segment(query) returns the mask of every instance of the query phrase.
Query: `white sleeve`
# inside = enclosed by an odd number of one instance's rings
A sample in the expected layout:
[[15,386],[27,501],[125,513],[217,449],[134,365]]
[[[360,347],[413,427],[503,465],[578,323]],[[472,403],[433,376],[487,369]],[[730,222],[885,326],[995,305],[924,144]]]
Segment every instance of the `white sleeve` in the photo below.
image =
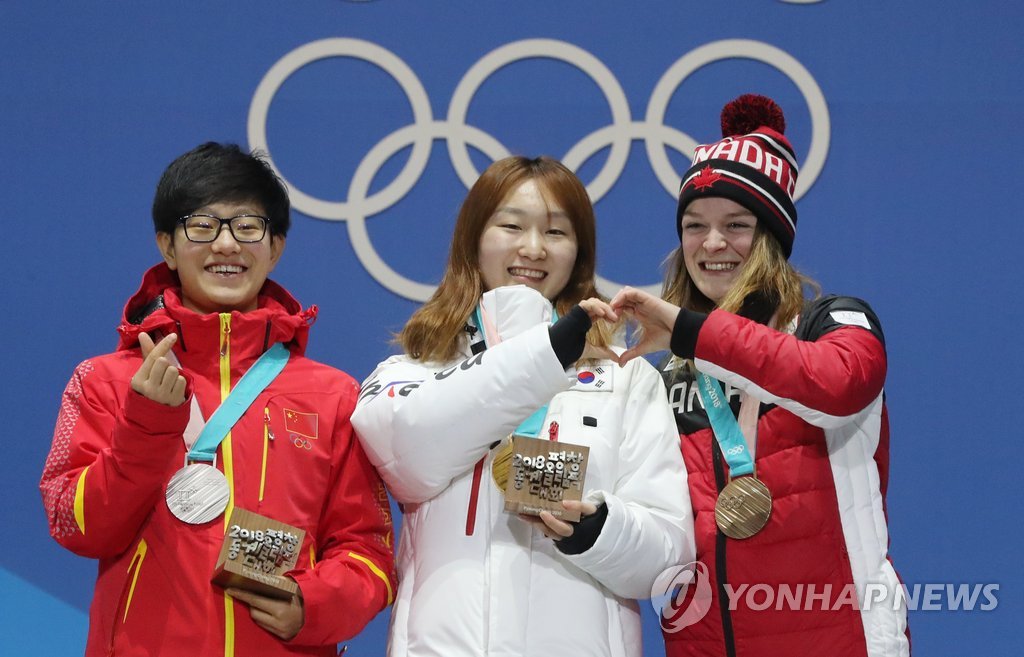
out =
[[695,557],[692,510],[677,429],[661,377],[650,364],[637,358],[626,368],[633,367],[624,416],[619,454],[618,477],[613,491],[592,491],[587,499],[608,504],[608,517],[594,545],[580,555],[562,555],[588,573],[617,595],[631,599],[649,599],[655,579],[667,568],[692,562]]
[[402,357],[385,360],[365,382],[352,421],[367,454],[397,500],[402,503],[416,503],[429,500],[444,490],[454,478],[471,469],[488,451],[492,444],[508,435],[523,421],[558,393],[568,388],[570,381],[551,347],[547,325],[540,324],[487,350],[439,371]]

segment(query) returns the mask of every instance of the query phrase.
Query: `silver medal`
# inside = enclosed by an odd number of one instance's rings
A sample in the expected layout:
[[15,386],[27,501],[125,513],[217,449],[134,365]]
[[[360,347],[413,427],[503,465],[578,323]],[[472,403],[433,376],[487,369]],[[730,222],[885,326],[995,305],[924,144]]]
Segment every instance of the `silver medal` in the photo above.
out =
[[180,469],[172,476],[167,485],[165,497],[168,508],[175,517],[189,524],[204,524],[220,516],[226,509],[230,494],[228,483],[223,473],[215,467],[205,463],[193,463]]

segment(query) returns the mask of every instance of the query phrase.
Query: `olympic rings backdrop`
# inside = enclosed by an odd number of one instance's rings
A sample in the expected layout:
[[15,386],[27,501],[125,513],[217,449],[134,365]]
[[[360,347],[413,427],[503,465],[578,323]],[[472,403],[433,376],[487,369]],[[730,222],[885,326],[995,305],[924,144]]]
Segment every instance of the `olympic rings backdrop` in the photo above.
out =
[[[1021,353],[1020,253],[1024,230],[1014,194],[1022,177],[1023,9],[1001,1],[867,3],[848,0],[742,0],[702,3],[677,0],[481,3],[468,0],[282,1],[73,4],[8,0],[0,4],[0,183],[2,227],[5,457],[2,466],[4,548],[0,553],[4,654],[80,654],[96,563],[64,552],[49,537],[37,487],[64,385],[77,362],[114,348],[120,310],[146,268],[158,260],[148,211],[159,174],[175,156],[211,138],[265,150],[292,192],[293,228],[275,277],[304,303],[321,305],[309,354],[361,378],[394,349],[388,340],[440,279],[456,211],[469,186],[490,161],[510,153],[555,155],[580,174],[597,208],[601,290],[608,295],[624,284],[658,286],[661,262],[674,245],[674,193],[695,144],[718,139],[718,113],[723,103],[748,90],[771,95],[783,106],[801,166],[797,195],[800,219],[792,261],[829,291],[867,298],[883,321],[890,361],[887,390],[892,426],[889,514],[892,557],[906,584],[997,584],[995,609],[954,609],[948,601],[910,613],[914,650],[918,655],[1020,654],[1024,580],[1016,548],[1024,535],[1018,515]],[[382,655],[388,611],[350,644],[349,655]],[[648,623],[645,655],[663,654],[655,623]]]

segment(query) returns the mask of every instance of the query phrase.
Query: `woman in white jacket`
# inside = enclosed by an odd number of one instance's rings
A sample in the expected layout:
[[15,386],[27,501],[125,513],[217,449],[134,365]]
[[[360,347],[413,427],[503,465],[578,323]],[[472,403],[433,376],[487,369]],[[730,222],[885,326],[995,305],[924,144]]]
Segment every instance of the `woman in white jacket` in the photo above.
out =
[[[595,298],[595,218],[586,191],[572,172],[550,158],[509,157],[492,164],[472,187],[458,215],[446,273],[434,296],[411,317],[398,338],[406,353],[383,361],[365,383],[353,421],[369,457],[404,510],[398,561],[400,583],[392,618],[388,654],[392,656],[637,656],[641,654],[639,599],[650,597],[653,581],[663,570],[693,560],[692,518],[676,429],[659,374],[641,358],[620,369],[608,347],[607,328],[590,324],[609,310]],[[541,437],[590,447],[583,502],[562,504],[583,514],[579,523],[561,521],[546,512],[536,519],[504,512],[503,496],[492,479],[491,464],[501,442],[532,415]]]

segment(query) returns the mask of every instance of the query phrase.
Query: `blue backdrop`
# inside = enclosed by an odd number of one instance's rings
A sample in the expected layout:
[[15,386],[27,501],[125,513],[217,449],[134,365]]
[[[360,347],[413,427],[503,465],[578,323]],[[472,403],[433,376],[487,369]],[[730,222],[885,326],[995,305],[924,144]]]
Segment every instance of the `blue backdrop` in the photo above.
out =
[[[597,203],[600,270],[606,294],[622,284],[653,284],[675,239],[673,193],[694,143],[718,138],[717,114],[724,102],[747,90],[773,95],[784,107],[803,167],[798,189],[800,220],[793,261],[829,290],[868,298],[883,320],[890,360],[887,391],[893,429],[889,513],[893,559],[906,584],[998,584],[996,609],[918,610],[909,617],[917,655],[1020,654],[1024,580],[1020,566],[1019,465],[998,443],[1021,439],[1015,388],[1022,375],[1019,249],[1024,233],[1012,191],[1021,185],[1024,10],[1014,3],[984,0],[969,3],[734,0],[729,2],[520,0],[514,3],[439,0],[71,3],[0,2],[0,209],[6,437],[0,475],[8,547],[0,553],[1,629],[9,654],[76,654],[82,650],[95,563],[65,552],[49,539],[37,486],[64,384],[77,362],[113,348],[118,313],[145,268],[158,261],[148,212],[156,180],[173,157],[208,139],[265,148],[294,193],[294,227],[275,277],[304,302],[322,306],[309,353],[362,379],[391,350],[388,341],[441,275],[455,212],[476,172],[505,152],[555,155],[576,167]],[[351,645],[349,655],[382,655],[387,611]],[[661,640],[651,626],[645,654],[661,655]]]

